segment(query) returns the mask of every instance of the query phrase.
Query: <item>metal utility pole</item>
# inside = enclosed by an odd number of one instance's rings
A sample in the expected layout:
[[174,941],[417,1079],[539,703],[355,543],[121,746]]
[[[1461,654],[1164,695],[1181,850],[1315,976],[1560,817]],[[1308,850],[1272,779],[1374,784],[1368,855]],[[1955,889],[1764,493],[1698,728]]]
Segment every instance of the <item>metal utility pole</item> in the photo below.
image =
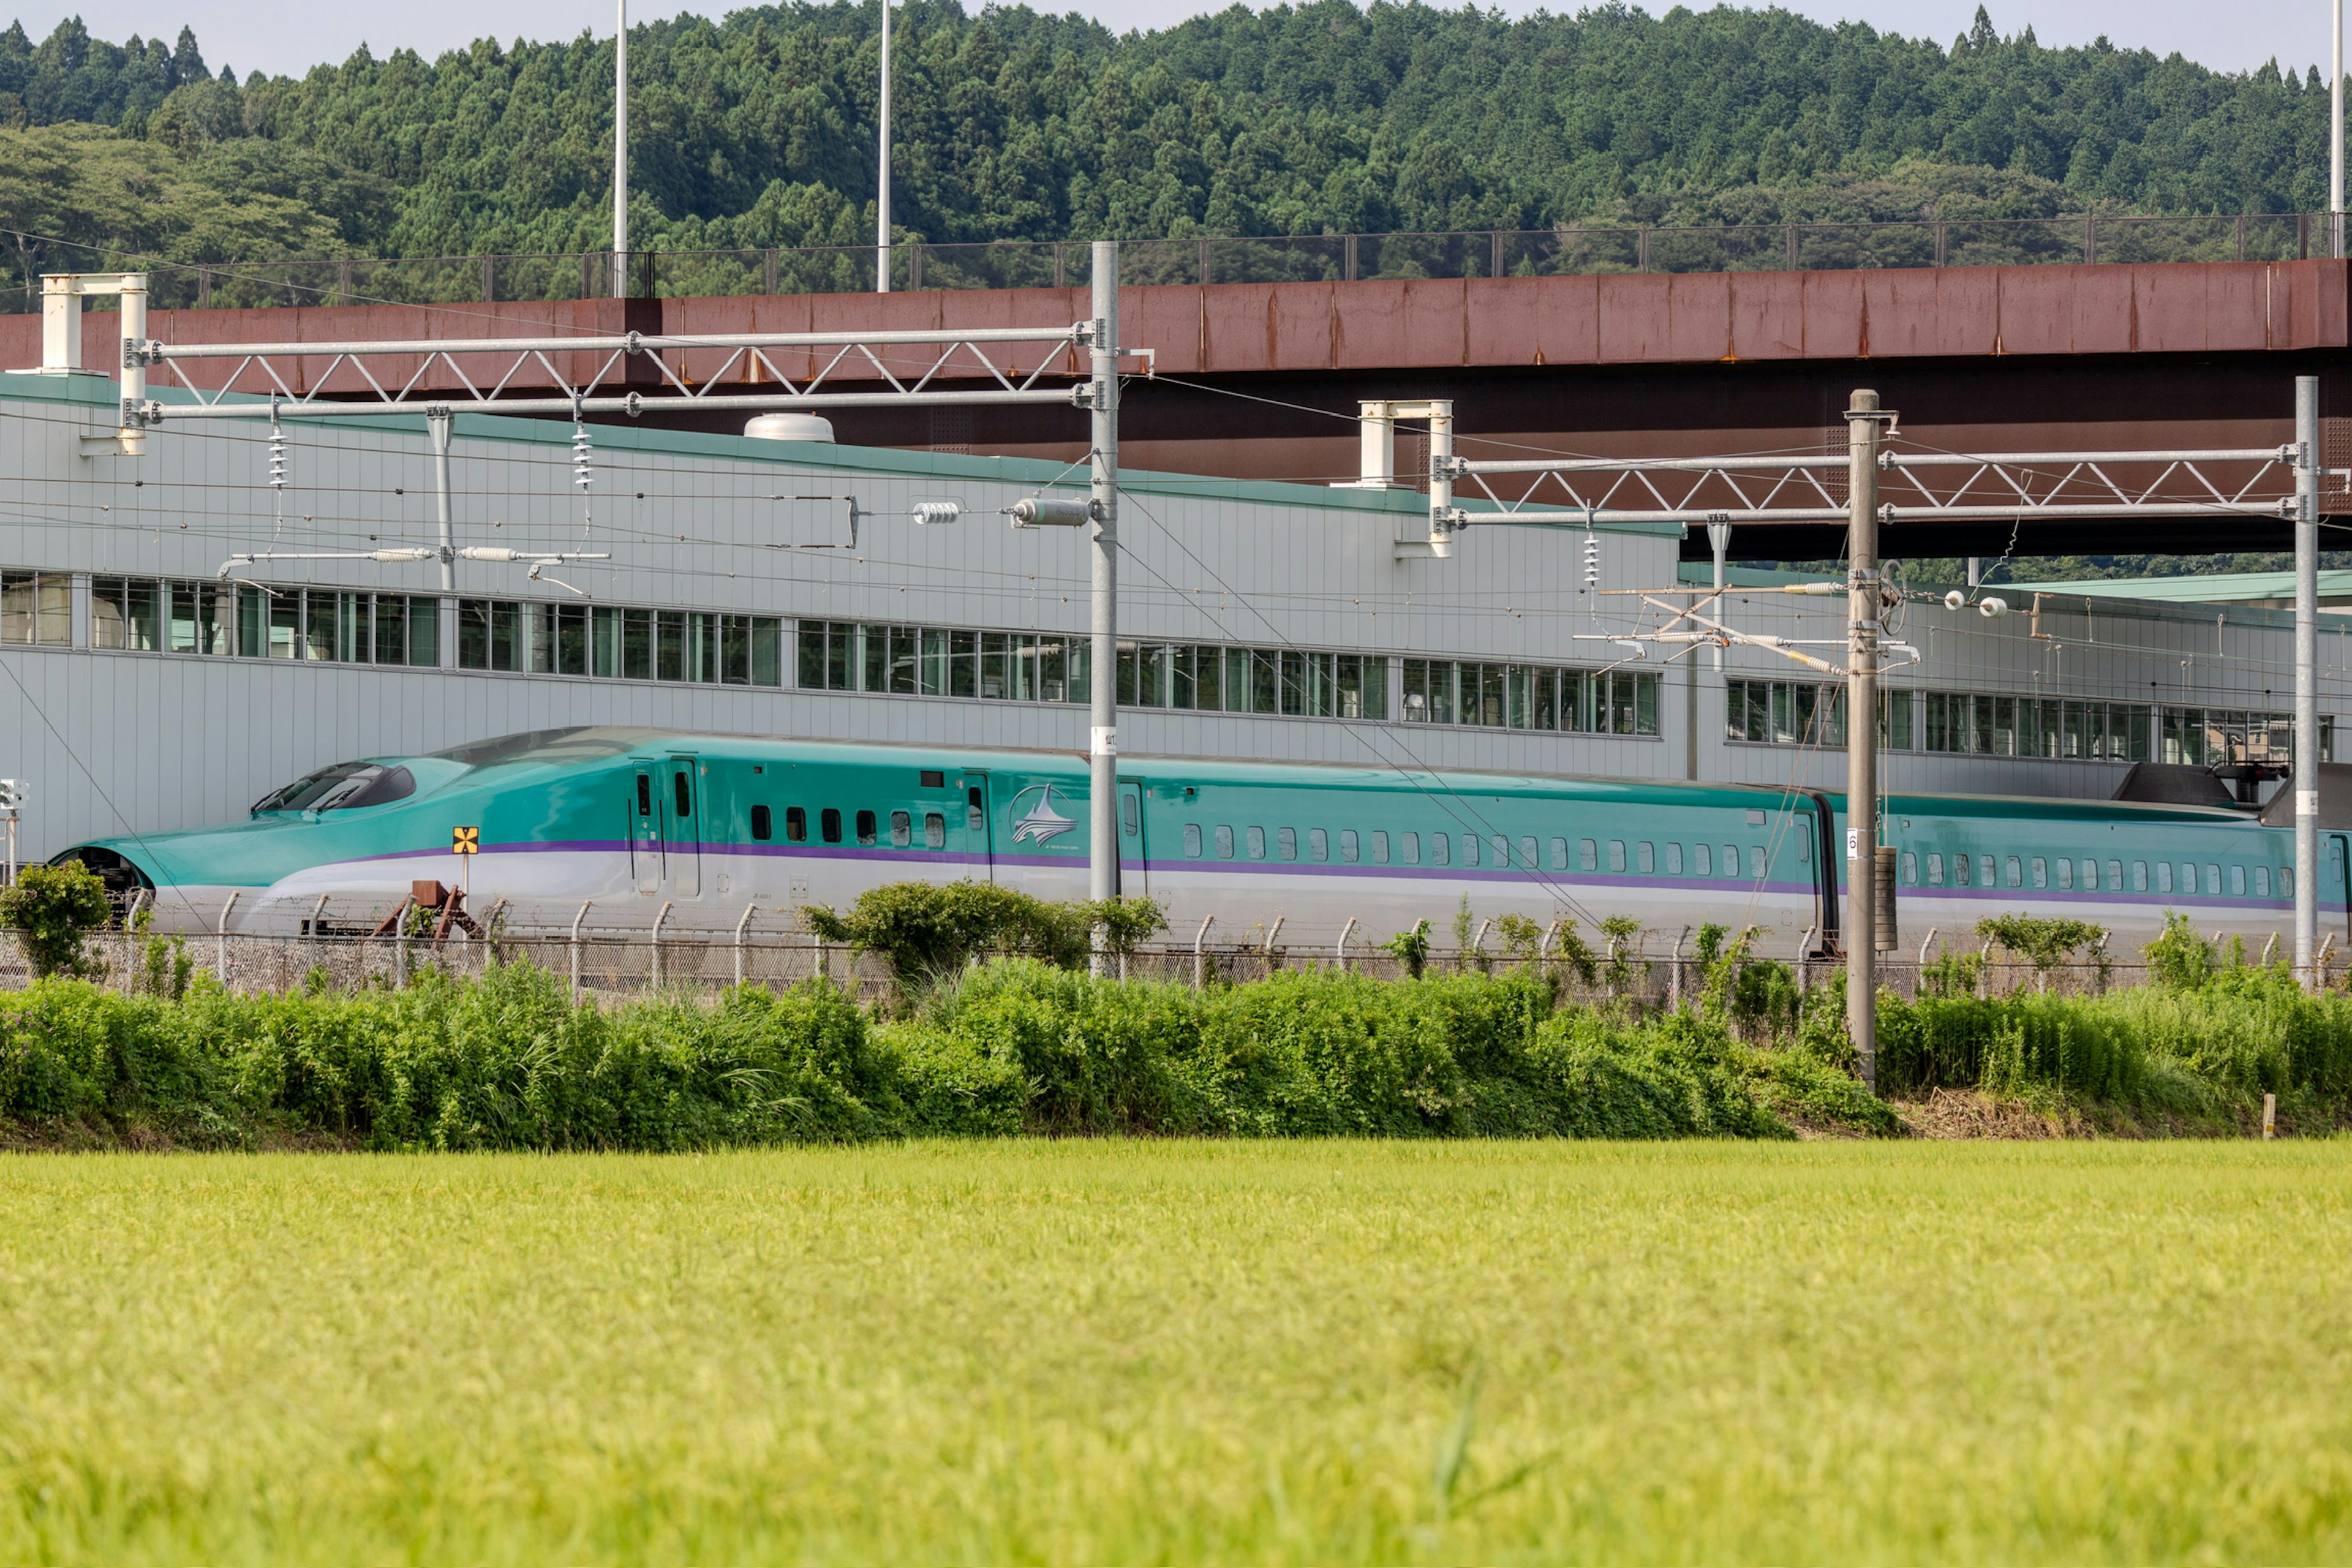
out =
[[2339,258],[2345,256],[2345,140],[2343,17],[2344,0],[2331,0],[2331,45],[2330,110],[2331,148],[2330,213],[2330,255]]
[[626,23],[626,0],[617,0],[615,72],[614,166],[613,194],[614,219],[614,250],[612,296],[625,300],[629,295],[628,157]]
[[877,184],[877,293],[890,292],[891,82],[889,0],[880,0],[881,11],[878,174]]
[[2294,791],[2294,959],[2297,975],[2308,985],[2316,982],[2314,966],[2317,936],[2318,831],[2320,737],[2316,691],[2317,609],[2319,384],[2315,376],[2298,376],[2295,383],[2295,465],[2294,752],[2291,786]]
[[452,592],[455,588],[449,448],[454,418],[451,409],[434,408],[427,411],[428,430],[435,457],[442,591]]
[[[1116,241],[1097,240],[1092,245],[1090,359],[1092,564],[1089,898],[1107,900],[1119,894],[1117,781],[1117,513],[1118,310],[1118,254]],[[1101,973],[1104,943],[1098,928],[1092,963],[1095,973]]]
[[1847,834],[1847,1019],[1864,1084],[1875,1092],[1875,946],[1877,936],[1876,715],[1878,707],[1877,661],[1881,608],[1876,541],[1879,449],[1885,414],[1874,390],[1856,389],[1849,409],[1849,629]]

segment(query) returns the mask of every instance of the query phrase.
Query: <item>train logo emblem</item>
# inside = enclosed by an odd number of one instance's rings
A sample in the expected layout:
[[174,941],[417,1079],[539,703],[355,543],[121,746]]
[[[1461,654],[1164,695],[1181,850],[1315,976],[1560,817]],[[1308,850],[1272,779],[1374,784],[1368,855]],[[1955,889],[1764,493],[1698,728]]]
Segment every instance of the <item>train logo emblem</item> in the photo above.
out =
[[1058,786],[1051,784],[1031,785],[1016,794],[1012,804],[1014,818],[1012,838],[1015,844],[1026,839],[1042,845],[1071,830],[1076,825],[1074,819],[1054,809],[1060,795]]

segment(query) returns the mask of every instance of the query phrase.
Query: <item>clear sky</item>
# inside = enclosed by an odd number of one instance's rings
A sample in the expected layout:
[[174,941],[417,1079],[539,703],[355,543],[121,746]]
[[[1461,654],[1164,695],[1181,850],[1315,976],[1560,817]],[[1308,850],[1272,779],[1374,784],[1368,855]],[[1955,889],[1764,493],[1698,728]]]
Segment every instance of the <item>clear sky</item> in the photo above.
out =
[[[614,6],[551,0],[507,0],[491,6],[462,0],[407,0],[398,6],[298,5],[268,0],[22,0],[12,10],[37,42],[64,16],[79,14],[97,35],[118,40],[132,32],[173,37],[184,21],[195,27],[208,64],[295,74],[314,64],[341,61],[363,42],[380,55],[404,45],[430,56],[491,31],[501,39],[571,37],[584,29],[608,34],[614,24]],[[2030,23],[2044,44],[2081,43],[2105,34],[2119,44],[2179,53],[2219,68],[2246,68],[2273,58],[2299,68],[2323,63],[2329,45],[2326,5],[2303,0],[1988,0],[1996,28],[2007,35]],[[1822,20],[1858,19],[1887,30],[1948,40],[1968,28],[1977,0],[1793,0],[1792,9]],[[1081,0],[1075,7],[1116,27],[1162,26],[1210,7],[1208,0]],[[636,0],[632,16],[641,19],[688,10],[720,13],[726,5]],[[1504,7],[1517,14],[1535,7],[1515,2]],[[13,8],[0,0],[0,17]]]

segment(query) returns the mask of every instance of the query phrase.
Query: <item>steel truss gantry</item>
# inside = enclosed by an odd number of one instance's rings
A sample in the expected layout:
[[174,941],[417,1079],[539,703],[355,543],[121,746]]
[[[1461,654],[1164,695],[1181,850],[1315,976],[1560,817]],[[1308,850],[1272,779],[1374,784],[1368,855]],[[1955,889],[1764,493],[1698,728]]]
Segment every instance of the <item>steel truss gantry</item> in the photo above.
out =
[[[2295,516],[2295,444],[2272,447],[1975,454],[1886,448],[1878,455],[1878,518],[1882,523],[2233,515],[2291,520]],[[1442,477],[1452,490],[1444,504],[1432,505],[1433,531],[1496,524],[1572,526],[1843,522],[1850,519],[1849,456],[1824,454],[1640,458],[1432,458],[1433,482]],[[1453,504],[1466,483],[1495,509],[1473,512]]]

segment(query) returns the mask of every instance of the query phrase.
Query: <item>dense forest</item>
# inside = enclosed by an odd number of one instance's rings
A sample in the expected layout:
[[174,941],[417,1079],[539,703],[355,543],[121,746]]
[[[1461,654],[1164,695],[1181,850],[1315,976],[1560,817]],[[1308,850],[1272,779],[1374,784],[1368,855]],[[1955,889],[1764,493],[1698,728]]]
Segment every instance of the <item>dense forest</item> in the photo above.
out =
[[[2326,91],[2315,71],[2224,73],[2107,43],[2056,50],[1978,23],[1948,45],[1811,21],[1780,10],[1641,11],[1623,5],[1515,20],[1489,11],[1334,0],[1203,16],[1165,31],[1118,36],[1078,16],[908,0],[896,22],[895,216],[907,236],[933,241],[1512,227],[1615,218],[1657,223],[1873,217],[2043,216],[2088,210],[2211,213],[2308,210],[2324,203]],[[194,35],[109,44],[70,20],[37,44],[19,25],[0,33],[0,229],[13,231],[11,273],[69,263],[44,236],[182,262],[571,250],[608,242],[612,54],[610,39],[477,44],[430,61],[404,49],[278,78],[208,68]],[[876,5],[795,2],[634,28],[632,225],[643,246],[663,248],[856,243],[871,233],[877,50]]]

